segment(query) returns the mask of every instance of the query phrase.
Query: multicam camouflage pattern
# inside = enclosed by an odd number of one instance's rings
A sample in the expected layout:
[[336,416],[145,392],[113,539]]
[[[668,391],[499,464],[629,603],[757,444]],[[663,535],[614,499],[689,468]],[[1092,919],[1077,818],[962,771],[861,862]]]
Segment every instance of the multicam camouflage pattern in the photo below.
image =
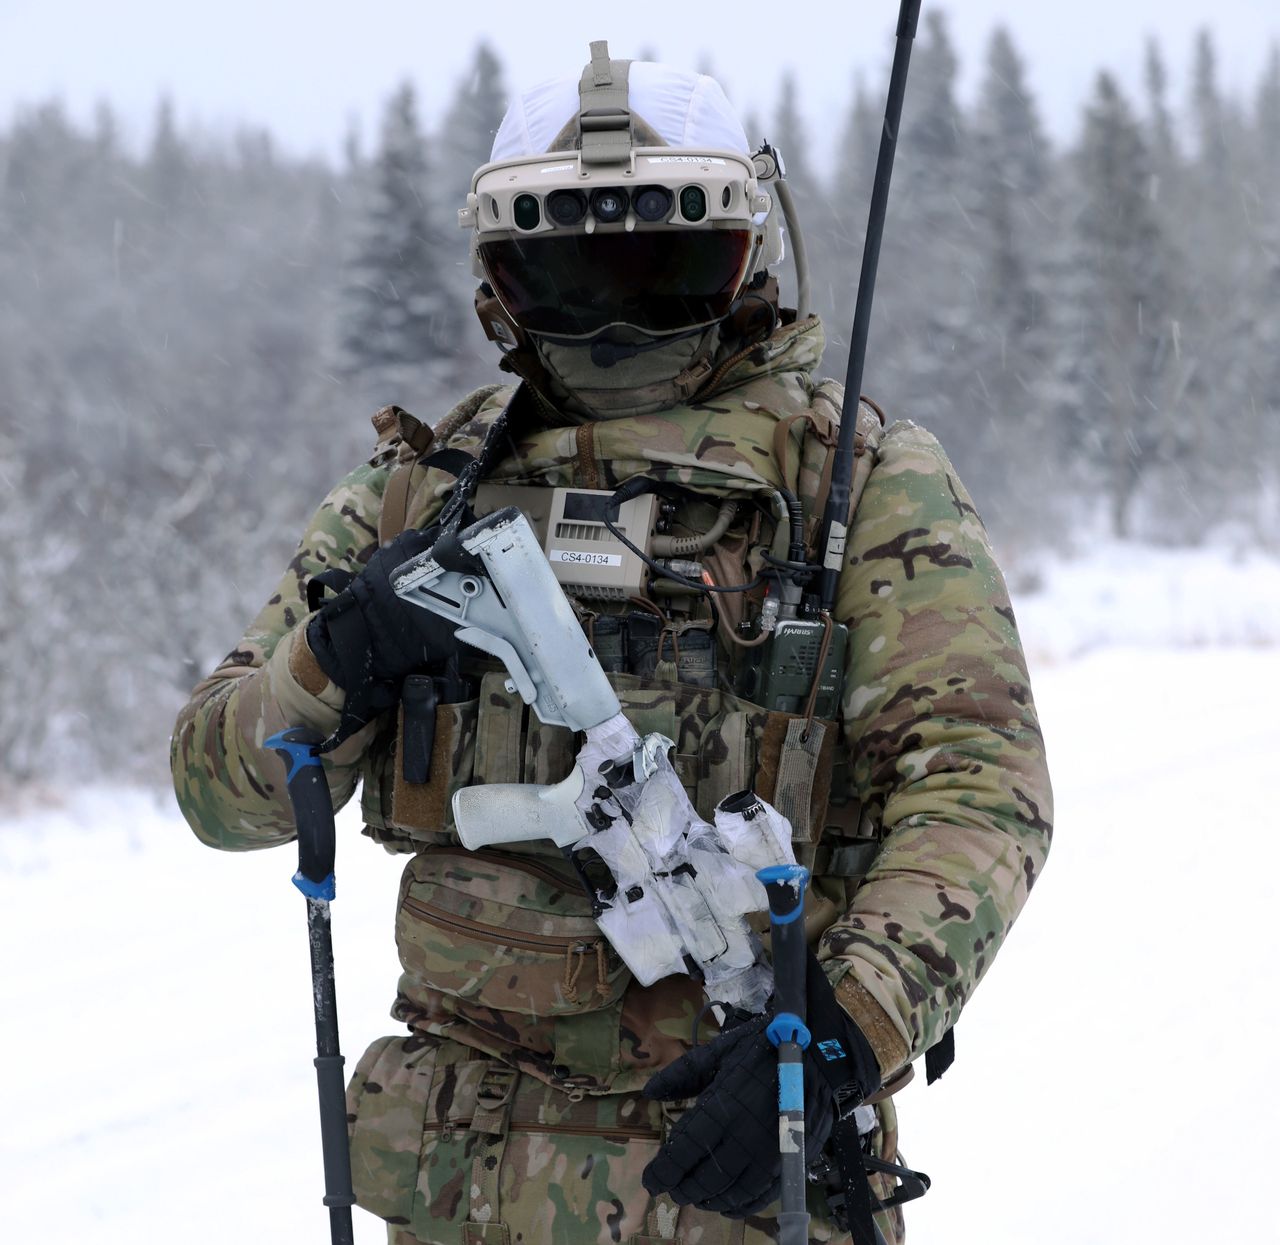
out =
[[[927,1050],[949,1027],[996,953],[1042,867],[1050,836],[1050,794],[1040,738],[1009,601],[979,518],[936,441],[921,429],[899,422],[868,443],[860,468],[868,480],[854,519],[835,614],[851,628],[842,722],[827,729],[808,820],[796,830],[814,861],[820,956],[842,1002],[870,1039],[886,1077]],[[482,681],[477,699],[441,710],[430,784],[410,789],[397,777],[395,721],[376,724],[334,754],[328,777],[338,803],[362,780],[367,832],[392,850],[413,853],[397,920],[403,972],[392,1015],[411,1026],[423,1051],[451,1050],[453,1062],[503,1060],[551,1104],[599,1094],[584,1110],[619,1111],[652,1072],[684,1051],[702,999],[693,981],[673,977],[642,990],[587,933],[581,909],[544,923],[563,878],[547,845],[521,845],[485,878],[457,859],[447,813],[450,793],[460,782],[555,781],[572,763],[573,739],[530,716],[495,677]],[[330,565],[358,568],[375,549],[382,498],[395,465],[424,447],[416,435],[412,453],[393,441],[338,486],[312,522],[279,588],[234,653],[197,690],[179,719],[172,754],[179,801],[198,836],[214,846],[240,850],[286,842],[293,834],[281,764],[261,741],[288,722],[333,729],[342,694],[319,675],[303,641],[306,578]],[[765,347],[731,365],[701,402],[653,415],[589,423],[534,406],[508,428],[512,449],[489,478],[514,484],[611,487],[637,474],[679,483],[715,498],[785,485],[800,495],[814,523],[839,406],[839,387],[809,377],[822,348],[816,321],[781,329]],[[724,793],[749,785],[775,798],[787,721],[726,692],[674,682],[669,661],[651,678],[612,676],[635,727],[676,738],[677,772],[704,815]],[[563,1218],[579,1227],[534,1239],[588,1240],[579,1225],[600,1222],[613,1241],[641,1232],[640,1141],[619,1142],[619,1153],[562,1134],[508,1143],[501,1167],[522,1204],[547,1207],[550,1182],[586,1170]],[[468,1218],[458,1174],[477,1142],[443,1124],[422,1163],[425,1205],[445,1224]],[[512,392],[489,388],[473,396],[437,427],[437,443],[475,453]],[[406,524],[424,526],[438,513],[455,477],[436,467],[415,467],[404,508]],[[745,582],[754,572],[746,533],[731,529],[714,568],[718,582]],[[415,1123],[386,1152],[407,1156],[371,1182],[404,1191],[414,1171]],[[582,948],[516,947],[508,930],[519,924],[525,934],[580,939]],[[383,1085],[378,1108],[404,1126],[399,1091]],[[856,846],[873,867],[835,867]],[[718,1240],[724,1222],[713,1216],[697,1231]],[[357,1135],[365,1125],[372,1091],[362,1096]],[[402,1231],[419,1232],[415,1210]]]
[[[866,1029],[886,1070],[916,1058],[943,1036],[990,965],[1043,867],[1051,836],[1051,798],[1043,746],[1009,597],[977,512],[935,439],[919,427],[901,423],[888,430],[859,506],[839,587],[837,611],[851,629],[842,714],[848,739],[853,740],[851,777],[865,825],[879,829],[883,840],[874,866],[822,943],[831,979],[850,979],[839,995]],[[900,1047],[882,1027],[885,1015],[894,1023]]]
[[[417,1036],[379,1038],[360,1060],[347,1094],[352,1131],[352,1171],[361,1206],[388,1220],[391,1245],[454,1245],[497,1241],[522,1245],[610,1245],[680,1240],[685,1245],[762,1245],[777,1238],[774,1207],[740,1222],[647,1195],[639,1178],[677,1112],[635,1093],[573,1098],[529,1076],[520,1075],[458,1042]],[[810,1192],[810,1242],[848,1239],[831,1223],[824,1198],[815,1185]],[[885,1102],[870,1141],[873,1154],[892,1160],[896,1157],[896,1120],[891,1102]],[[901,1213],[878,1216],[889,1245],[902,1241]]]
[[[809,371],[820,359],[824,338],[818,321],[810,320],[779,330],[771,340],[727,368],[714,392],[695,403],[646,416],[590,421],[566,415],[547,423],[530,419],[510,432],[513,452],[497,464],[487,479],[508,484],[611,489],[635,475],[679,485],[713,496],[741,496],[784,485],[799,495],[812,522],[828,448],[834,444],[840,408],[840,387],[831,382],[814,383]],[[512,389],[492,392],[469,419],[458,424],[446,439],[449,446],[476,455],[495,419],[511,400]],[[407,525],[422,527],[432,522],[454,485],[452,472],[427,467],[409,508]],[[543,406],[538,406],[543,419],[551,419]]]

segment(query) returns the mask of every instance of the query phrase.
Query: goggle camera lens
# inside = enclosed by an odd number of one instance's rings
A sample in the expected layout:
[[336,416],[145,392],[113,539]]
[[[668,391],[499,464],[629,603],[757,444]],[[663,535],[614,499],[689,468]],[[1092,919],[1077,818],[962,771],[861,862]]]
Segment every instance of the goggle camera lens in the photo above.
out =
[[548,196],[546,205],[548,215],[557,226],[568,227],[578,224],[583,218],[586,212],[586,198],[581,192],[572,190],[558,190]]
[[637,216],[647,222],[655,222],[665,220],[670,214],[673,202],[673,194],[664,187],[644,187],[634,197],[634,209]]
[[687,186],[680,193],[680,210],[684,219],[690,222],[699,222],[706,216],[707,206],[705,192],[698,186]]
[[619,189],[601,189],[594,192],[591,197],[591,209],[596,219],[602,223],[612,223],[621,219],[626,213],[628,202],[626,191]]
[[529,194],[520,194],[515,199],[513,205],[513,215],[516,226],[522,230],[528,231],[536,229],[541,219],[541,209],[537,198]]

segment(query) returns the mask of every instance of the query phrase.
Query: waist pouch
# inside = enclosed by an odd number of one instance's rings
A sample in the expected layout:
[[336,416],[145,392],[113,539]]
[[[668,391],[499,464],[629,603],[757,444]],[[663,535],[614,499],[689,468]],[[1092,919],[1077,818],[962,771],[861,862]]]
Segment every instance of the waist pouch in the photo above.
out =
[[[703,1245],[765,1245],[777,1237],[773,1209],[744,1222],[649,1197],[640,1175],[657,1150],[669,1119],[662,1106],[633,1093],[588,1097],[569,1095],[457,1042],[415,1035],[378,1038],[361,1057],[348,1090],[353,1182],[359,1206],[406,1230],[402,1241],[441,1245],[636,1245],[683,1239]],[[820,1191],[811,1186],[809,1241],[824,1242],[842,1237],[826,1217]],[[891,1125],[872,1135],[884,1139],[897,1128]]]
[[438,847],[414,856],[406,866],[401,883],[396,932],[403,973],[400,991],[412,998],[419,984],[472,1005],[538,1019],[601,1010],[617,1002],[631,977],[593,920],[590,900],[566,862],[558,868],[545,859],[457,847]]
[[646,989],[637,985],[591,916],[591,901],[563,858],[484,850],[473,852],[452,844],[428,849],[406,863],[395,927],[402,971],[393,1015],[423,1034],[456,1038],[563,1089],[600,1094],[634,1089],[684,1050],[702,1001],[700,985],[685,976],[670,977]]

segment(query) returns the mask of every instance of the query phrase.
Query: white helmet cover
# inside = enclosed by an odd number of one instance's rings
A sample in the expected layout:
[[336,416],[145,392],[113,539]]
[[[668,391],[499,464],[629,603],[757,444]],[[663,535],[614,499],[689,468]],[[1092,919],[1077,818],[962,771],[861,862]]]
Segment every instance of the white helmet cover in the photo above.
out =
[[[751,151],[744,129],[722,88],[713,78],[655,62],[636,61],[629,66],[629,106],[672,147],[738,151],[746,156]],[[577,115],[580,105],[579,78],[562,77],[542,82],[517,97],[507,110],[492,146],[491,163],[548,152],[558,133]]]

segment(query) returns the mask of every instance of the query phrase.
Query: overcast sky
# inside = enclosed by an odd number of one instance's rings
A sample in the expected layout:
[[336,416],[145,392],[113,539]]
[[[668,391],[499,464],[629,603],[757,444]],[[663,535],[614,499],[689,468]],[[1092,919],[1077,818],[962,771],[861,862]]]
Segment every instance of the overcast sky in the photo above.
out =
[[[95,101],[105,97],[118,108],[131,139],[145,138],[159,93],[172,93],[181,120],[221,134],[243,121],[269,126],[292,151],[335,153],[351,118],[373,136],[381,101],[395,82],[408,75],[419,86],[427,119],[436,119],[479,38],[491,40],[517,87],[557,74],[581,72],[590,38],[607,37],[614,55],[634,56],[649,48],[665,60],[693,67],[709,61],[739,107],[769,120],[779,71],[790,68],[801,81],[803,107],[819,149],[839,127],[856,73],[878,86],[890,54],[897,5],[891,0],[716,3],[658,0],[588,6],[579,0],[482,0],[470,3],[393,0],[224,0],[203,6],[182,0],[0,0],[0,119],[8,122],[15,106],[58,94],[77,117],[88,118]],[[963,67],[962,92],[970,94],[991,28],[1004,21],[1029,62],[1030,77],[1050,132],[1060,139],[1074,135],[1080,106],[1099,67],[1113,69],[1134,94],[1140,91],[1144,39],[1155,32],[1165,46],[1175,104],[1184,99],[1195,30],[1207,25],[1216,37],[1223,85],[1252,91],[1272,42],[1280,36],[1278,0],[1076,0],[1048,4],[1027,0],[956,0],[946,5]]]

